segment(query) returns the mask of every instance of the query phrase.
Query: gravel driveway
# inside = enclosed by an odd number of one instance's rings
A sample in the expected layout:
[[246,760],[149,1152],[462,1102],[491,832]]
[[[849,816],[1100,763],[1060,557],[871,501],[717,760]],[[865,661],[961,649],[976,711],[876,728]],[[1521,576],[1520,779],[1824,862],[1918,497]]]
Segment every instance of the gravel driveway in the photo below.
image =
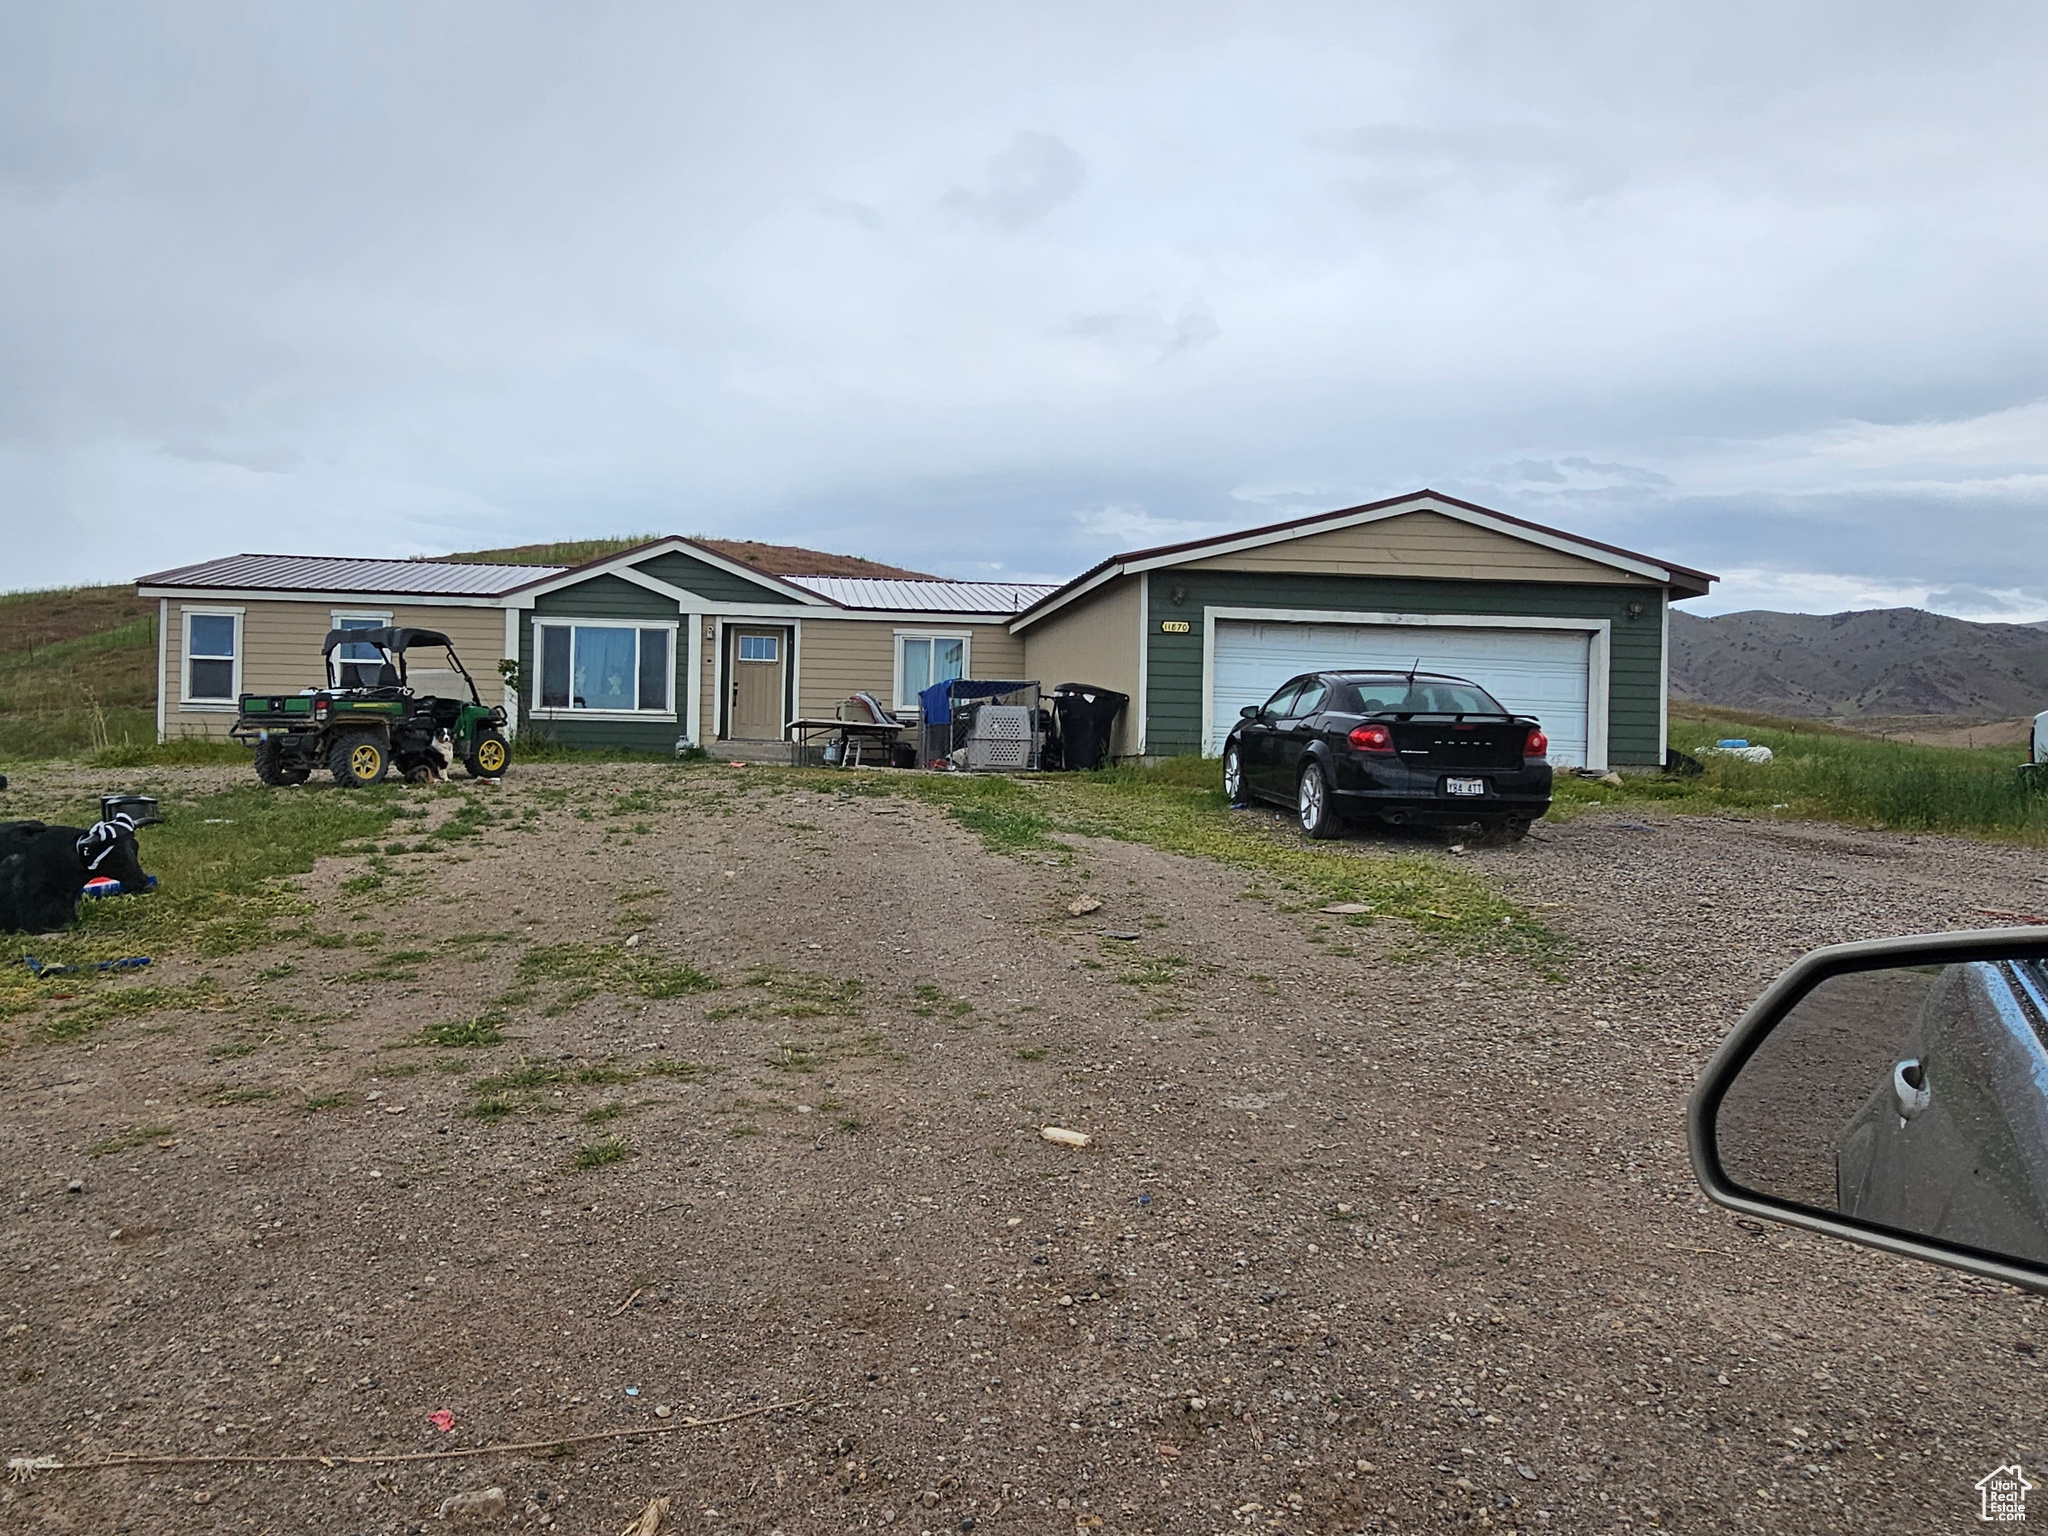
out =
[[[530,818],[364,896],[341,891],[363,862],[331,859],[304,882],[329,941],[375,931],[383,943],[324,949],[302,937],[218,962],[166,961],[159,982],[215,977],[223,1007],[122,1019],[85,1040],[0,1053],[0,1191],[14,1198],[0,1240],[0,1435],[9,1454],[391,1455],[640,1429],[657,1433],[541,1452],[378,1464],[178,1465],[46,1473],[0,1491],[0,1524],[46,1532],[429,1529],[448,1496],[501,1486],[504,1528],[614,1533],[661,1495],[681,1531],[897,1531],[1942,1530],[1976,1525],[1975,1480],[2001,1463],[2039,1460],[2040,1300],[1705,1208],[1685,1166],[1681,1110],[1697,1065],[1774,972],[1813,944],[1966,925],[2048,904],[2037,853],[1816,826],[1597,812],[1464,857],[1572,941],[1552,976],[1518,959],[1415,958],[1411,932],[1284,910],[1229,867],[1083,839],[1069,862],[995,855],[925,804],[842,795],[827,775],[622,767],[521,769],[494,803]],[[423,1024],[480,1019],[503,1040],[476,1048],[408,1046]],[[1041,1140],[1045,1124],[1088,1133],[1080,1151]]]

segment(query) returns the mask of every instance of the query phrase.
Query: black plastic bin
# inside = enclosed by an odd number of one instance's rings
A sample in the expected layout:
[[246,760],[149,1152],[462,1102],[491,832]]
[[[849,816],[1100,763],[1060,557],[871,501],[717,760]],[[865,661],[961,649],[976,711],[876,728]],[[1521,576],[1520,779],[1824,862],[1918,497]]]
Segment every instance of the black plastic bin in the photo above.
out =
[[1062,766],[1069,770],[1087,770],[1102,767],[1107,760],[1114,721],[1128,703],[1128,695],[1089,684],[1062,683],[1049,696],[1057,724]]

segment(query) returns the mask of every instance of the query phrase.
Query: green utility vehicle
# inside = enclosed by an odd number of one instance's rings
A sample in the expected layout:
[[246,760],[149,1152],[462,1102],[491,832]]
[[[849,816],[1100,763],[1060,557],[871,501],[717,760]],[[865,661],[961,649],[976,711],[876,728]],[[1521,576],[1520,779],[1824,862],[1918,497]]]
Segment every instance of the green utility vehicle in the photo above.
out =
[[[273,787],[303,783],[315,770],[326,768],[343,788],[376,784],[394,767],[412,779],[437,777],[459,758],[471,777],[496,779],[511,761],[505,709],[482,704],[475,684],[445,633],[415,628],[330,629],[321,648],[328,685],[294,694],[242,694],[232,737],[253,747],[257,777]],[[469,689],[469,700],[414,695],[407,685],[406,652],[418,646],[440,646]],[[374,648],[381,661],[336,657],[337,649]]]

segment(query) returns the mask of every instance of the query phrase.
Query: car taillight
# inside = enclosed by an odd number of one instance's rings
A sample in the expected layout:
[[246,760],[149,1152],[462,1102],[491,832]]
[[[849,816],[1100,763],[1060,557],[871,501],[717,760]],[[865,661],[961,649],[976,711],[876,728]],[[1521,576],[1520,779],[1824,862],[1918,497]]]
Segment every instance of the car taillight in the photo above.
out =
[[324,697],[320,697],[315,699],[314,712],[316,719],[324,719],[329,712],[330,700]]
[[1347,738],[1351,746],[1358,751],[1373,753],[1390,753],[1394,750],[1389,729],[1385,724],[1368,723],[1354,727],[1349,733]]
[[1548,740],[1543,731],[1538,728],[1532,728],[1525,743],[1523,756],[1533,758],[1547,756]]

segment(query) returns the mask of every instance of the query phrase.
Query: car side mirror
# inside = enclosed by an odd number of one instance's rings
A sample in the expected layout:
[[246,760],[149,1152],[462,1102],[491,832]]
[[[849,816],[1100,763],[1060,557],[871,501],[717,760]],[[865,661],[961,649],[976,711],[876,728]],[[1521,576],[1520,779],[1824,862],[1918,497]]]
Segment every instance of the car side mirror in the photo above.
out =
[[1696,1085],[1687,1116],[1694,1172],[1707,1196],[1731,1209],[2040,1291],[2048,1291],[2048,934],[2021,928],[1838,945],[1809,954],[1778,979],[1723,1043]]
[[1257,705],[1249,705],[1241,708],[1240,713],[1240,718],[1249,721],[1254,721],[1263,718],[1264,714],[1263,706]]

